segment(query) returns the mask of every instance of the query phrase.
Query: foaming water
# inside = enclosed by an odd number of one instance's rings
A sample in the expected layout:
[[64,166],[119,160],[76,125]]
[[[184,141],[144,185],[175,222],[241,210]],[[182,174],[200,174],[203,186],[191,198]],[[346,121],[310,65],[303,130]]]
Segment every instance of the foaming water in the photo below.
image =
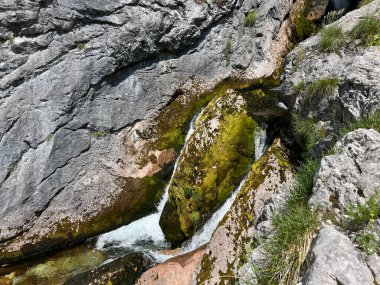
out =
[[[156,212],[113,231],[104,234],[99,237],[96,246],[97,250],[109,246],[126,248],[135,251],[143,251],[152,257],[156,262],[160,263],[177,255],[190,252],[209,242],[213,233],[218,225],[232,205],[237,195],[244,184],[247,177],[244,178],[236,188],[232,194],[223,204],[211,217],[202,228],[197,231],[192,238],[184,243],[181,248],[174,251],[161,251],[169,248],[169,244],[165,241],[165,237],[159,225],[160,216],[168,199],[169,194],[168,192],[173,178],[176,171],[180,155],[179,155],[175,163],[171,178],[159,203]],[[255,142],[255,160],[259,159],[265,151],[267,138],[265,128],[260,128],[256,131]],[[194,132],[196,122],[200,114],[197,114],[192,120],[185,141],[185,145],[181,152],[186,151],[186,143]]]
[[[169,246],[165,239],[165,237],[159,224],[160,217],[164,208],[166,202],[167,202],[169,194],[168,193],[170,186],[178,165],[179,155],[175,163],[172,175],[169,182],[166,187],[163,195],[157,207],[156,212],[110,232],[104,234],[99,237],[96,244],[96,249],[101,249],[109,245],[118,247],[130,248],[134,250],[143,250],[147,248],[155,248],[153,249],[166,248]],[[188,141],[195,130],[195,124],[200,114],[195,115],[190,123],[190,127],[185,139],[185,143]],[[181,153],[185,150],[182,148]]]

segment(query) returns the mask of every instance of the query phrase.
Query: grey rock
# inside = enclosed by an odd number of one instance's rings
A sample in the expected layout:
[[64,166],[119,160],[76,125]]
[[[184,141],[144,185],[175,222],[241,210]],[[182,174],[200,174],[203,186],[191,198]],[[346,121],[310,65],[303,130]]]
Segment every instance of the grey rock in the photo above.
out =
[[309,267],[302,279],[302,285],[319,285],[321,284],[330,285],[343,284],[341,285],[374,284],[374,280],[370,270],[360,255],[355,249],[353,245],[347,237],[330,226],[325,226],[320,231],[311,250],[311,259]]
[[326,209],[333,209],[342,210],[353,204],[363,203],[369,198],[374,195],[380,186],[380,135],[377,131],[370,129],[359,129],[345,135],[341,140],[336,143],[335,148],[336,154],[327,156],[322,159],[320,167],[316,175],[312,196],[308,203],[313,206],[320,206]]
[[[343,49],[338,54],[334,53],[322,52],[319,46],[320,33],[302,42],[292,51],[287,55],[281,88],[287,105],[291,110],[301,113],[305,117],[312,117],[319,121],[334,123],[332,131],[341,123],[355,120],[379,109],[380,105],[380,65],[380,50],[376,47],[365,48],[356,46],[355,43],[347,43]],[[314,101],[306,107],[305,98],[305,90],[298,92],[294,87],[303,81],[307,87],[316,80],[334,77],[339,80],[338,86],[327,96],[315,96]],[[347,14],[332,25],[337,25],[345,32],[351,31],[361,18],[367,15],[379,13],[380,1],[376,0],[370,4]]]
[[375,279],[376,284],[380,284],[380,256],[376,255],[373,255],[366,257],[366,260],[367,264],[371,271]]
[[[225,78],[255,79],[271,75],[277,68],[289,45],[289,21],[287,17],[292,4],[287,0],[255,1],[210,1],[198,4],[193,1],[173,0],[138,1],[130,0],[107,1],[31,1],[7,1],[0,3],[0,146],[0,253],[17,253],[28,244],[31,252],[46,251],[45,243],[39,243],[43,236],[52,236],[58,229],[57,222],[69,221],[72,226],[73,237],[57,237],[57,248],[68,240],[83,238],[81,225],[91,218],[98,217],[127,194],[119,179],[145,176],[135,155],[125,150],[125,140],[131,140],[139,145],[145,140],[135,134],[137,126],[148,131],[157,114],[178,93],[199,93],[212,88]],[[242,20],[251,9],[257,10],[257,23],[251,27],[243,27]],[[226,57],[226,45],[231,42],[229,66]],[[118,225],[110,225],[93,231],[93,235]],[[132,208],[126,223],[137,217]],[[96,132],[102,133],[102,137],[95,137]]]

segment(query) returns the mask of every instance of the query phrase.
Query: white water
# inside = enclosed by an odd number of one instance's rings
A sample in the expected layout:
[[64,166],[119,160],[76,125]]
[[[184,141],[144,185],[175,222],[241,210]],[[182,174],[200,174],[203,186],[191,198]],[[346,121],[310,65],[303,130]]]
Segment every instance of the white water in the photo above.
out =
[[[157,207],[156,212],[110,232],[104,234],[99,237],[96,244],[96,249],[101,249],[110,244],[113,246],[118,246],[126,248],[130,248],[135,250],[140,249],[144,249],[149,244],[156,248],[165,248],[169,246],[165,240],[165,237],[160,227],[159,222],[162,212],[169,196],[168,191],[177,168],[178,162],[180,155],[179,155],[175,163],[172,175],[163,195]],[[200,112],[192,119],[189,130],[185,139],[185,145],[195,130],[195,125],[196,121],[200,115]],[[181,153],[185,150],[182,148]]]
[[[159,220],[168,197],[168,191],[177,167],[179,156],[176,161],[171,179],[165,189],[165,192],[157,207],[157,211],[154,213],[111,232],[101,235],[98,240],[96,245],[97,249],[105,248],[105,245],[110,244],[130,249],[144,251],[154,258],[156,262],[162,262],[176,255],[190,252],[209,242],[213,233],[220,222],[232,205],[237,195],[244,184],[247,177],[242,180],[239,185],[228,199],[224,203],[211,217],[202,228],[197,231],[192,238],[183,244],[181,250],[171,254],[165,254],[157,250],[162,249],[169,248],[169,244],[165,240],[164,235],[159,225]],[[266,146],[266,125],[265,128],[261,128],[256,132],[255,143],[255,160],[261,157],[265,150]],[[197,115],[192,120],[189,131],[184,142],[187,142],[195,130],[195,123],[199,115]],[[151,243],[151,249],[146,248]],[[184,148],[181,153],[186,149]]]

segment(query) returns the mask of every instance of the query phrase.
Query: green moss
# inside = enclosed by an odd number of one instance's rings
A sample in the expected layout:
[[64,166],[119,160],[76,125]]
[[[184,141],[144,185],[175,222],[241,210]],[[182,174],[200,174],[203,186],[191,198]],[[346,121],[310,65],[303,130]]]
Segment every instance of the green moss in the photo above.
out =
[[202,259],[201,268],[202,268],[201,272],[197,275],[197,284],[203,284],[208,280],[210,279],[212,270],[213,270],[215,265],[214,265],[216,258],[210,258],[211,252],[211,250],[209,253],[205,254],[204,255]]
[[317,30],[317,26],[313,23],[313,21],[307,19],[306,12],[308,5],[308,1],[305,1],[304,5],[300,4],[294,13],[291,13],[290,18],[291,23],[292,31],[293,42],[295,43],[299,42],[312,35],[313,34],[315,34]]
[[329,25],[331,26],[327,26],[321,31],[320,36],[320,40],[319,44],[321,49],[326,52],[333,52],[338,53],[341,49],[345,43],[346,38],[341,28],[335,25]]
[[76,48],[79,50],[83,50],[85,47],[85,43],[83,42],[80,42],[76,43]]
[[[186,152],[180,159],[180,163],[169,192],[170,196],[169,201],[177,211],[182,231],[185,237],[190,237],[201,224],[223,203],[240,181],[246,172],[254,152],[254,133],[257,126],[253,119],[248,116],[244,110],[246,106],[242,96],[232,95],[227,93],[222,96],[214,99],[203,112],[197,123],[197,129],[187,147]],[[217,128],[210,132],[211,121]],[[194,219],[193,213],[197,213],[196,217],[201,219]],[[163,212],[163,216],[172,214]],[[165,232],[166,225],[162,225]]]
[[359,21],[350,33],[351,38],[360,40],[362,45],[367,46],[380,46],[380,21],[378,17],[373,15],[371,15],[363,18],[359,20]]
[[226,47],[225,45],[224,53],[226,61],[226,65],[229,66],[230,64],[232,52],[232,35],[230,35],[232,34],[228,35],[226,42]]
[[252,26],[256,23],[257,15],[256,11],[251,11],[246,15],[245,19],[245,23],[244,21],[246,27],[248,27]]
[[104,137],[108,134],[106,132],[98,131],[94,131],[90,133],[92,134],[91,135],[95,138],[97,139],[100,138]]

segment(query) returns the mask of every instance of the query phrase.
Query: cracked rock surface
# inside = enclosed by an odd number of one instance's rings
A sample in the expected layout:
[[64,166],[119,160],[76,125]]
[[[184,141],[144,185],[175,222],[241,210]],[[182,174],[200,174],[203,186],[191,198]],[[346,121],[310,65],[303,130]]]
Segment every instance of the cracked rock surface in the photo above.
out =
[[[178,92],[201,92],[212,88],[224,78],[255,79],[271,75],[277,68],[281,57],[286,53],[289,43],[289,21],[287,17],[291,8],[291,0],[254,1],[232,0],[198,3],[186,0],[171,0],[143,1],[133,0],[103,1],[83,1],[59,0],[28,1],[7,1],[0,3],[0,192],[0,263],[30,255],[105,231],[136,219],[142,214],[137,205],[144,194],[134,191],[130,183],[124,183],[124,179],[136,179],[146,176],[135,156],[124,147],[126,139],[136,143],[145,140],[130,130],[137,124],[148,130],[150,123]],[[125,203],[129,205],[112,224],[103,223],[102,213],[120,209]],[[243,25],[246,13],[256,10],[257,20],[253,27]],[[155,206],[152,199],[149,207]]]

